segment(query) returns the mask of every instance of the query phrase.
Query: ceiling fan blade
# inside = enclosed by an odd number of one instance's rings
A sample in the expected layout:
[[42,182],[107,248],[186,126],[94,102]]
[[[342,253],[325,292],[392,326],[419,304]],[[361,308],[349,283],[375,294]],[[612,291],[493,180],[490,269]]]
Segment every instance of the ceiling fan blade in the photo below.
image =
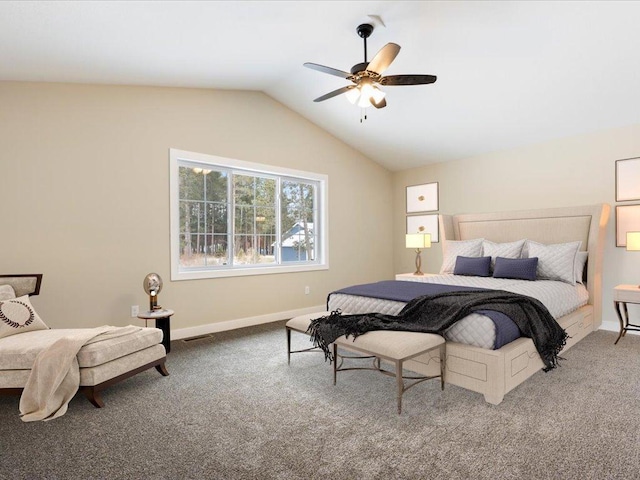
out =
[[387,103],[385,98],[382,98],[380,102],[376,103],[372,96],[369,100],[372,105],[376,108],[379,109],[383,108],[387,106]]
[[380,74],[382,74],[386,70],[396,57],[399,52],[401,47],[394,43],[387,43],[383,48],[379,50],[368,65],[367,70]]
[[305,67],[325,73],[343,78],[348,79],[351,75],[350,73],[339,70],[329,67],[313,63],[308,62],[303,64]]
[[433,75],[394,75],[388,76],[382,78],[379,83],[386,86],[399,86],[414,85],[429,84],[434,83],[437,79],[437,77]]
[[315,99],[314,102],[320,102],[334,97],[347,92],[348,91],[356,87],[355,85],[349,85],[336,90],[335,90]]

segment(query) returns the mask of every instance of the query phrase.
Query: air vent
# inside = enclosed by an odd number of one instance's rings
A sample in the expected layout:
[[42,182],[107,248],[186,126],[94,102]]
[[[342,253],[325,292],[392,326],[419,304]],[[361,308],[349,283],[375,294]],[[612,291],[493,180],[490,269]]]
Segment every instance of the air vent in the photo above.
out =
[[213,335],[207,334],[209,335],[204,335],[188,338],[181,340],[184,342],[190,342],[199,340],[207,338],[209,338]]

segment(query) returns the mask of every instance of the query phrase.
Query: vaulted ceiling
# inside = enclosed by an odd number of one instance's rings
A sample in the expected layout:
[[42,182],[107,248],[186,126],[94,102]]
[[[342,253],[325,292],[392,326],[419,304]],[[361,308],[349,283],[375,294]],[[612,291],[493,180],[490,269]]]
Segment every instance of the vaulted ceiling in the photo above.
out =
[[[450,161],[584,133],[640,123],[640,27],[640,2],[592,1],[222,1],[129,1],[53,2],[0,1],[0,80],[171,86],[262,91],[391,170],[400,170],[433,162]],[[384,87],[388,106],[383,109],[366,108],[367,119],[361,122],[363,111],[340,96],[315,104],[313,99],[350,83],[346,80],[302,67],[304,62],[313,62],[346,71],[363,60],[363,40],[356,35],[357,25],[370,22],[376,28],[368,41],[369,59],[389,41],[403,47],[385,74],[434,74],[439,80],[432,85]]]

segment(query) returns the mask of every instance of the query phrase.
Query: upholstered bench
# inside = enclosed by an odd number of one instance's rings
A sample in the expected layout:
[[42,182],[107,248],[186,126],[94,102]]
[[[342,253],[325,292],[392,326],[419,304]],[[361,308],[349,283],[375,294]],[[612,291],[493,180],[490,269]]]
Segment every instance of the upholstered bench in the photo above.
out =
[[[428,379],[440,378],[441,389],[444,390],[444,375],[446,352],[445,341],[442,336],[436,334],[402,331],[378,330],[368,332],[359,336],[355,340],[351,337],[340,336],[333,344],[333,352],[334,360],[333,364],[334,386],[337,379],[337,372],[342,371],[360,369],[376,370],[396,377],[397,391],[397,406],[399,415],[402,410],[402,397],[405,391],[417,384]],[[439,375],[427,376],[403,376],[403,366],[404,362],[420,355],[437,352],[438,356],[431,355],[430,359],[439,362]],[[292,318],[286,324],[288,347],[288,362],[290,362],[290,354],[314,349],[291,351],[291,330],[306,333],[311,320],[328,314],[326,311]],[[374,357],[373,367],[356,367],[346,368],[342,366],[345,358],[365,358]],[[338,346],[366,355],[355,357],[343,355],[338,353]],[[394,372],[390,372],[381,368],[381,360],[392,363],[395,367]],[[409,385],[405,385],[404,379],[413,380]]]

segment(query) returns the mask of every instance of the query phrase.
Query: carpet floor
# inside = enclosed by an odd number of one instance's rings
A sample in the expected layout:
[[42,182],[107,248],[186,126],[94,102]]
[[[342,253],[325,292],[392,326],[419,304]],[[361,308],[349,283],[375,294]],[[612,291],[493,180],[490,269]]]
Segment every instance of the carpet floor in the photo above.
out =
[[[284,322],[215,334],[198,340],[173,342],[167,365],[171,375],[163,378],[153,368],[104,391],[105,409],[96,409],[80,394],[73,399],[65,416],[49,422],[22,423],[18,415],[19,397],[0,397],[0,479],[13,479],[500,479],[640,479],[640,336],[627,336],[614,346],[615,332],[596,331],[565,353],[561,367],[546,374],[541,371],[508,394],[498,406],[487,404],[482,395],[449,385],[441,392],[438,380],[424,382],[405,393],[402,416],[397,414],[394,379],[369,370],[339,373],[337,386],[332,385],[332,369],[319,353],[296,354],[287,366]],[[308,337],[294,334],[294,348],[309,347]]]

